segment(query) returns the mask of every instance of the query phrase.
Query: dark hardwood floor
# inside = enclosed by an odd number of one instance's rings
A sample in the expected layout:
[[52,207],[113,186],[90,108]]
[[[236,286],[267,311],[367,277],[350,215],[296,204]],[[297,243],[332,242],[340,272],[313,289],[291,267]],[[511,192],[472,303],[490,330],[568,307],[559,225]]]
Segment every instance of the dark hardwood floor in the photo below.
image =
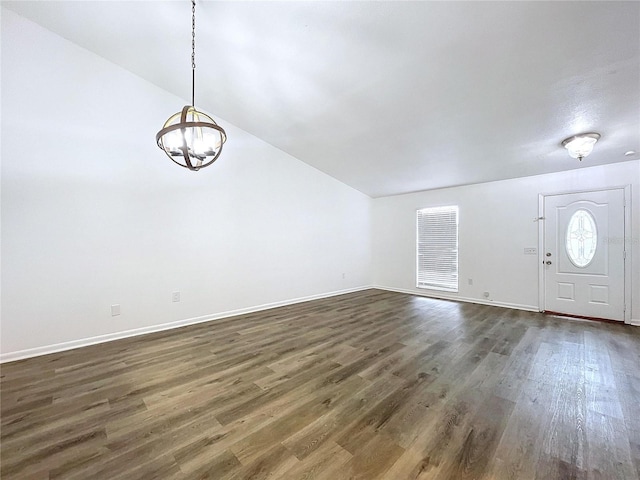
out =
[[621,325],[564,319],[494,307],[435,300],[396,293],[370,290],[1,365],[1,475],[3,479],[332,479],[608,479],[638,479],[640,470],[640,329]]

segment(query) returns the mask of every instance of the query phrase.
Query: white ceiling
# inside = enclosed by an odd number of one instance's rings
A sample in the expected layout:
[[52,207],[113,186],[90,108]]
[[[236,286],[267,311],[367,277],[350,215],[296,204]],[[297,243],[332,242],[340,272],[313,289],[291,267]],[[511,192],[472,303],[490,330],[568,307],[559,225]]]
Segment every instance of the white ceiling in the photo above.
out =
[[[372,197],[538,174],[640,158],[623,154],[630,149],[640,152],[640,2],[400,2],[216,2],[199,0],[197,10],[197,67],[196,106],[239,127]],[[186,100],[190,98],[190,1],[1,2],[5,6]],[[584,131],[596,131],[603,134],[593,153],[581,163],[569,157],[559,143],[566,137]],[[168,116],[181,105],[167,105]]]

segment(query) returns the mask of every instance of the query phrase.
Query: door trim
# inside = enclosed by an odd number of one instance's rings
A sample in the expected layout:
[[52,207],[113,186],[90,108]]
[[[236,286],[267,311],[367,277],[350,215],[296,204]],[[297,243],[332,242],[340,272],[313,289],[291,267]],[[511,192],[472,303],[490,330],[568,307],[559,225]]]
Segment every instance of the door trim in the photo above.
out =
[[534,220],[538,222],[538,309],[540,312],[544,311],[545,297],[544,252],[544,235],[545,231],[544,206],[546,197],[562,195],[617,190],[623,190],[624,198],[624,239],[623,237],[625,255],[623,263],[624,273],[624,324],[631,324],[632,285],[631,270],[632,261],[631,236],[631,184],[622,186],[580,190],[576,190],[547,193],[540,193],[538,196],[538,217]]

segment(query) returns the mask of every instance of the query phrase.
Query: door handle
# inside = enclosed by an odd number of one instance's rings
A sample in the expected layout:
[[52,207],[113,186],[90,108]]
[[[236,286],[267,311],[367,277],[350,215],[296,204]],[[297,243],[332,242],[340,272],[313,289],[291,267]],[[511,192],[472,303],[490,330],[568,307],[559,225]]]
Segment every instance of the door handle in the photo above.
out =
[[551,265],[553,263],[549,260],[545,261],[547,262],[543,262],[547,265]]

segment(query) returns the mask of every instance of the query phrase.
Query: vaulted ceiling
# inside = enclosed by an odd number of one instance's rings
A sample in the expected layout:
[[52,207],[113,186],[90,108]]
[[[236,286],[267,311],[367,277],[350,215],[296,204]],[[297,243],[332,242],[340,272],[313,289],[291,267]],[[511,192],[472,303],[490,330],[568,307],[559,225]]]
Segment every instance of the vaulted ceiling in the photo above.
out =
[[[573,169],[640,158],[638,154],[625,156],[628,150],[640,151],[640,2],[407,2],[401,1],[379,2],[218,2],[199,0],[197,10],[197,77],[196,106],[218,117],[222,126],[228,121],[316,168],[373,197]],[[185,1],[37,1],[1,2],[5,6],[185,100],[190,98],[191,2]],[[603,134],[592,155],[580,162],[570,157],[559,144],[564,138],[588,130]],[[182,106],[167,105],[167,116]],[[148,134],[153,143],[155,131]]]

